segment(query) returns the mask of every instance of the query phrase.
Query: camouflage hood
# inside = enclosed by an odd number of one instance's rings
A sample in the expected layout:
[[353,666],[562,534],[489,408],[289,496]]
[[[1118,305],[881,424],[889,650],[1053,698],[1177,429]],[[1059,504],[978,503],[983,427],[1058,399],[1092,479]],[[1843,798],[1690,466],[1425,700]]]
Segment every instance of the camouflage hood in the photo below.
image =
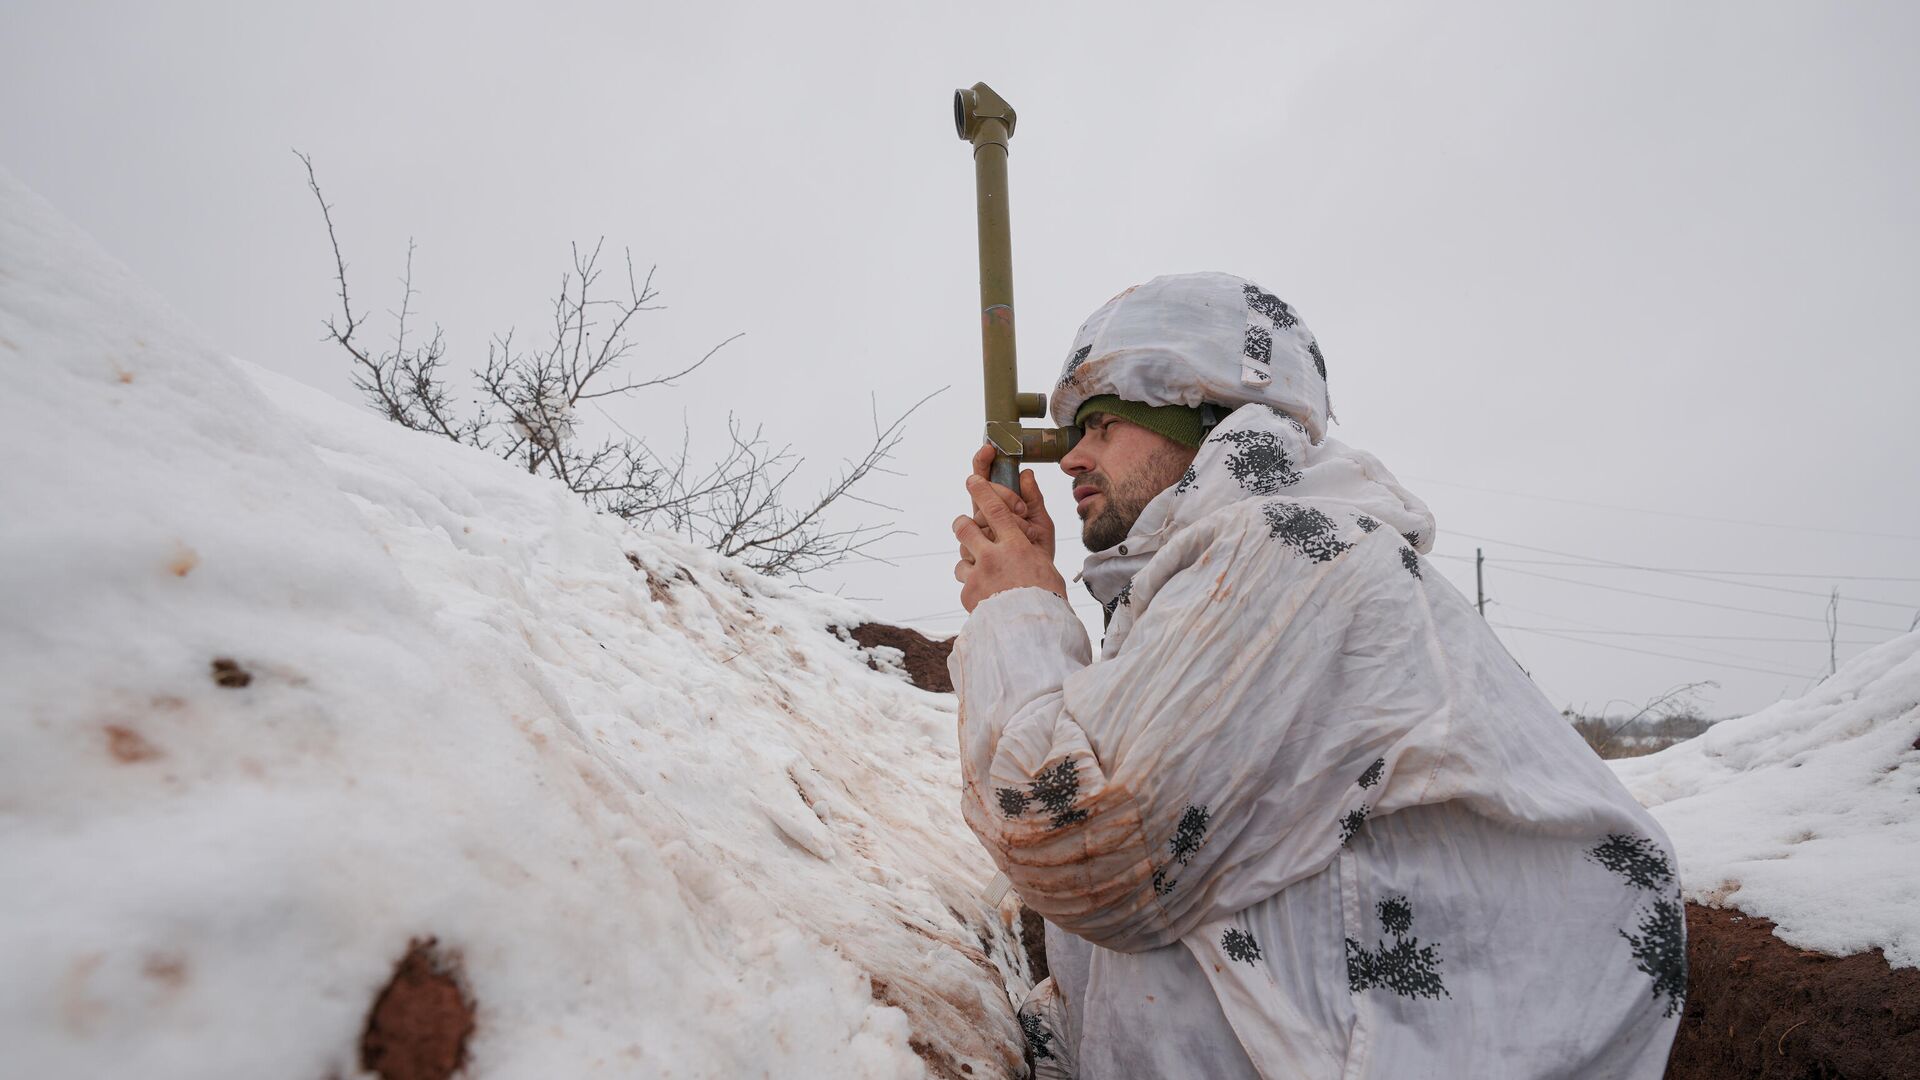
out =
[[1322,508],[1326,512],[1359,513],[1404,537],[1407,544],[1421,554],[1431,551],[1436,531],[1435,519],[1422,500],[1402,486],[1378,459],[1329,437],[1311,442],[1305,424],[1267,404],[1247,404],[1237,410],[1206,436],[1184,478],[1148,503],[1121,545],[1088,555],[1080,578],[1110,612],[1137,572],[1178,532],[1197,521],[1243,500],[1277,497]]
[[1315,443],[1325,437],[1331,414],[1324,358],[1316,341],[1293,307],[1249,281],[1221,272],[1162,276],[1124,291],[1097,310],[1079,329],[1051,399],[1051,414],[1057,425],[1072,426],[1078,406],[1089,397],[1107,393],[1152,405],[1219,405],[1231,410],[1252,402],[1273,407],[1298,420]]

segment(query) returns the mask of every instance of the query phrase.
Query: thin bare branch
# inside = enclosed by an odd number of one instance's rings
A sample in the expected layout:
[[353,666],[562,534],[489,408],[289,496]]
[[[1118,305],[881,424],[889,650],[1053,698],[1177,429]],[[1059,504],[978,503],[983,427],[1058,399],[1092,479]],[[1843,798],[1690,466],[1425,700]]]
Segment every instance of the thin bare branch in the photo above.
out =
[[[863,549],[902,532],[885,526],[828,527],[827,515],[842,500],[898,514],[899,509],[852,492],[854,487],[876,473],[900,475],[882,465],[900,444],[906,421],[932,394],[885,426],[872,403],[873,443],[803,506],[790,506],[785,497],[804,461],[787,446],[772,447],[758,425],[749,433],[736,416],[727,417],[727,446],[712,460],[696,468],[690,455],[691,425],[683,421],[681,444],[676,454],[664,457],[614,418],[599,402],[659,386],[674,386],[743,335],[734,333],[679,370],[647,378],[613,379],[613,374],[636,352],[632,323],[641,312],[659,310],[652,266],[641,278],[629,250],[625,252],[626,298],[599,296],[605,237],[587,250],[571,245],[572,264],[552,296],[550,335],[534,350],[521,350],[511,329],[490,338],[484,365],[470,372],[479,400],[466,410],[457,405],[446,374],[447,340],[439,325],[423,344],[415,331],[414,240],[409,240],[397,309],[385,309],[395,324],[390,350],[378,353],[362,346],[358,335],[367,318],[352,308],[343,251],[311,159],[296,149],[321,212],[334,258],[340,312],[325,321],[328,337],[350,356],[355,384],[370,404],[404,426],[484,449],[529,472],[561,483],[592,507],[643,528],[666,528],[766,573],[799,575],[853,557],[870,558]],[[618,438],[598,438],[581,430],[578,407],[585,402],[620,434]]]

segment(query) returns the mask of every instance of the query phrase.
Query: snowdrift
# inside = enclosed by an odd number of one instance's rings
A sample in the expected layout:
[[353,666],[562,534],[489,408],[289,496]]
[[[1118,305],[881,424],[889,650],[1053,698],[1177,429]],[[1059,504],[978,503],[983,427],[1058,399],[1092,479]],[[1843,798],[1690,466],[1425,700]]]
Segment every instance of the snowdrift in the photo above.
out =
[[1687,907],[1689,978],[1687,1005],[1667,1072],[1668,1080],[1793,1080],[1812,1076],[1896,1080],[1920,1075],[1920,789],[1920,634],[1910,633],[1864,653],[1802,698],[1716,725],[1700,736],[1650,756],[1611,762],[1625,783],[1662,823],[1676,844]]
[[1003,1076],[1019,1072],[1021,1039],[1007,998],[1028,976],[1008,914],[978,899],[993,870],[960,821],[953,704],[909,685],[831,629],[863,621],[854,607],[764,579],[699,549],[587,513],[570,494],[475,451],[414,434],[219,354],[35,196],[0,172],[0,366],[8,409],[0,572],[0,1073],[8,1076],[286,1077],[437,1076],[459,1063],[474,1077]]
[[1619,776],[1668,831],[1677,849],[1686,899],[1712,907],[1729,907],[1773,921],[1782,941],[1839,957],[1878,947],[1894,968],[1920,967],[1920,633],[1910,633],[1865,652],[1805,696],[1711,728],[1700,736],[1650,756],[1612,761]]

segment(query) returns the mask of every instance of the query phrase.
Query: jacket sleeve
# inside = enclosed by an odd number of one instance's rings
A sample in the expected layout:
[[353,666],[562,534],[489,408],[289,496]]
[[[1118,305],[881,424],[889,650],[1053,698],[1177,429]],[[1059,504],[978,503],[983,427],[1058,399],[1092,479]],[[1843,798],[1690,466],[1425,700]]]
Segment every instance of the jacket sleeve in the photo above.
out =
[[[1085,632],[1065,599],[1036,588],[1010,590],[980,603],[960,635],[950,665],[960,699],[965,818],[1027,903],[1052,923],[1106,948],[1133,952],[1165,945],[1323,868],[1339,850],[1343,816],[1353,813],[1355,777],[1411,718],[1393,715],[1410,676],[1385,661],[1410,650],[1420,621],[1405,614],[1412,582],[1394,550],[1363,537],[1336,556],[1319,560],[1271,541],[1261,528],[1231,527],[1176,538],[1187,550],[1163,550],[1134,583],[1151,595],[1116,655],[1091,665]],[[1394,607],[1407,640],[1348,641],[1354,620]]]

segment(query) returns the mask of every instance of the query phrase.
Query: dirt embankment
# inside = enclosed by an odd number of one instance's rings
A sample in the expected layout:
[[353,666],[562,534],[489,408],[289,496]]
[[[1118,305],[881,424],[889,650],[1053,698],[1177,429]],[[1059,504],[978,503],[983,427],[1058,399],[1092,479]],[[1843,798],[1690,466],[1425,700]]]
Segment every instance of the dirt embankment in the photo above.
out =
[[953,647],[953,638],[934,640],[911,629],[876,623],[864,623],[851,629],[849,633],[862,648],[889,646],[900,650],[905,656],[905,665],[910,681],[916,686],[933,692],[950,693],[953,688],[947,668],[947,659]]
[[1690,969],[1687,1005],[1666,1075],[1671,1080],[1905,1080],[1920,1076],[1920,969],[1891,969],[1879,950],[1841,958],[1798,949],[1774,937],[1772,922],[1737,911],[1687,905]]

